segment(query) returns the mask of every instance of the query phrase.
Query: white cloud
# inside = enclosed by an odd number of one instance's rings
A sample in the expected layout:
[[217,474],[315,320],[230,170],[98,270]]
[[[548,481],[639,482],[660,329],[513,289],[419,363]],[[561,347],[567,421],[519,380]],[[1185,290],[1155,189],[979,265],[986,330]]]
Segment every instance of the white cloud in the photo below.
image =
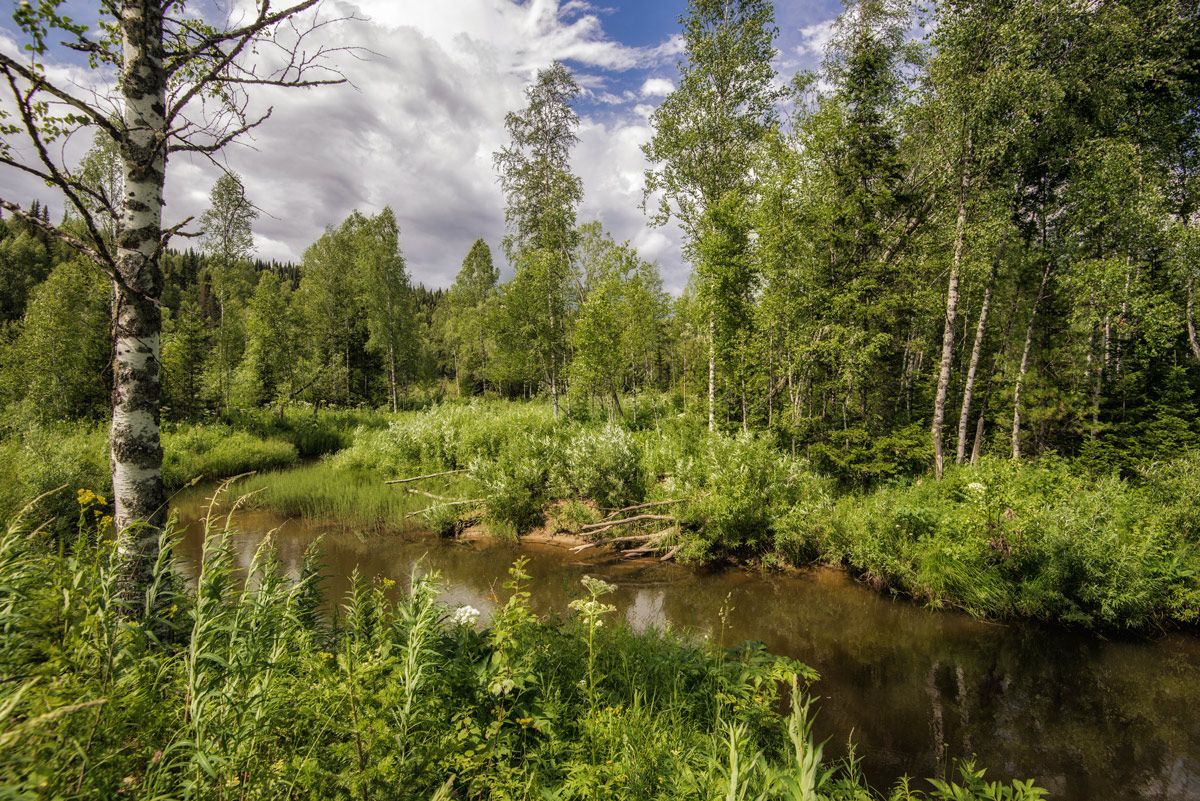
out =
[[664,97],[670,94],[674,89],[674,83],[670,79],[662,78],[649,78],[641,86],[640,93],[642,97]]
[[802,38],[801,43],[795,47],[796,52],[802,55],[810,54],[822,57],[835,34],[837,18],[836,17],[800,28],[799,32]]
[[[504,114],[524,104],[524,88],[538,69],[557,59],[571,61],[588,75],[663,65],[680,51],[678,36],[650,48],[631,47],[606,38],[598,11],[586,3],[554,0],[459,0],[443,3],[399,3],[390,0],[333,1],[339,10],[357,10],[369,20],[324,28],[329,44],[363,47],[378,54],[364,61],[345,59],[342,65],[354,85],[305,90],[253,89],[256,109],[274,108],[272,116],[247,142],[226,148],[224,162],[243,177],[248,195],[262,210],[255,232],[260,257],[297,260],[327,225],[336,225],[354,208],[370,213],[390,204],[402,226],[402,244],[415,280],[438,287],[450,284],[472,242],[482,235],[496,252],[504,230],[502,196],[496,181],[491,154],[505,143]],[[675,228],[651,230],[640,208],[643,161],[639,146],[649,134],[642,110],[623,110],[617,103],[603,124],[584,116],[574,165],[584,182],[585,199],[580,219],[601,218],[616,237],[646,247],[645,256],[660,260],[669,288],[680,288],[685,280]],[[219,171],[203,159],[176,156],[168,168],[166,221],[200,215]],[[5,193],[19,190],[23,202],[48,192],[24,180],[15,188],[12,170],[1,170]],[[633,93],[602,92],[601,81],[589,81],[592,100],[633,102]]]

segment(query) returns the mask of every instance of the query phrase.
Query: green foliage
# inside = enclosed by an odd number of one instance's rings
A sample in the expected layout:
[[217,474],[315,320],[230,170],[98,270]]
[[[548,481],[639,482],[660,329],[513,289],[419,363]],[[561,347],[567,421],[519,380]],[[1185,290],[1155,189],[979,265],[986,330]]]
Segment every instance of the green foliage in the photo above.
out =
[[1195,535],[1193,502],[1181,496],[1195,479],[1194,455],[1156,473],[1154,482],[1138,487],[1116,478],[1095,480],[1072,473],[1062,461],[1049,459],[1030,465],[986,459],[978,467],[954,469],[940,482],[917,482],[838,500],[826,522],[809,526],[810,546],[828,559],[843,561],[869,580],[936,605],[953,605],[981,615],[1037,617],[1096,627],[1137,627],[1196,620],[1196,600],[1200,595],[1200,551]]
[[0,371],[0,397],[10,400],[9,417],[31,423],[102,417],[108,405],[110,377],[110,345],[108,340],[110,293],[108,283],[100,272],[85,262],[74,260],[59,263],[46,280],[32,291],[22,322],[11,346],[3,349],[4,363]]
[[582,498],[593,500],[603,508],[618,508],[641,501],[645,495],[647,483],[642,464],[640,447],[632,434],[622,427],[608,425],[597,430],[585,429],[569,437],[564,446],[562,455],[565,478],[570,490]]
[[[257,551],[242,585],[229,531],[210,520],[199,575],[187,591],[174,589],[165,570],[175,539],[167,534],[153,584],[158,613],[118,614],[112,541],[86,524],[69,553],[60,558],[29,532],[35,509],[23,519],[15,516],[0,537],[0,774],[14,797],[141,798],[400,798],[618,798],[741,797],[817,801],[876,798],[850,765],[824,764],[812,736],[806,686],[817,677],[808,667],[749,646],[710,650],[666,632],[635,633],[609,621],[608,585],[587,580],[573,619],[553,623],[533,613],[523,563],[513,565],[503,601],[483,628],[474,609],[443,607],[438,575],[414,572],[402,593],[387,578],[373,584],[355,576],[333,623],[312,614],[317,575],[310,552],[299,584],[285,578],[268,537]],[[1015,800],[1041,797],[1030,783],[990,783],[969,763],[957,784],[934,781],[929,795],[898,784],[893,799]],[[792,698],[792,714],[782,715],[785,694]]]
[[168,487],[176,487],[199,480],[228,477],[251,471],[277,469],[292,465],[298,458],[297,450],[291,443],[278,439],[263,439],[249,433],[220,425],[192,426],[184,425],[163,433],[164,460],[163,465],[163,480]]

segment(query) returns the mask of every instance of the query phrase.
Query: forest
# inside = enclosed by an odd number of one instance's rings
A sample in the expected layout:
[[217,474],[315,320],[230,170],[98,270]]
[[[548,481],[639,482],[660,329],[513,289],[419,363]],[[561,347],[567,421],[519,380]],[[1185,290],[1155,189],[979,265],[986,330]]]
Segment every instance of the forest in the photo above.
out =
[[[241,511],[352,529],[382,549],[391,537],[560,540],[574,552],[769,575],[833,569],[899,602],[1012,626],[1045,625],[1098,637],[1195,637],[1200,611],[1200,8],[1177,0],[847,0],[818,69],[781,79],[777,13],[770,0],[690,0],[679,22],[678,82],[649,115],[643,205],[646,226],[677,225],[691,275],[680,293],[668,292],[659,265],[580,212],[588,189],[575,170],[584,85],[558,60],[533,74],[490,163],[504,196],[504,239],[474,241],[449,288],[420,285],[405,256],[407,228],[392,207],[363,208],[329,224],[296,263],[260,259],[254,241],[262,210],[237,172],[223,168],[198,219],[170,228],[161,204],[171,153],[213,154],[268,121],[247,115],[246,97],[263,87],[323,92],[353,76],[337,48],[306,50],[321,3],[253,4],[248,24],[223,27],[168,1],[99,2],[99,27],[77,23],[50,1],[13,4],[12,27],[25,50],[0,49],[0,174],[37,176],[62,208],[0,190],[0,409],[0,796],[18,798],[374,798],[1085,799],[1060,783],[1048,797],[1031,768],[1010,761],[989,779],[987,751],[962,750],[929,780],[864,775],[854,751],[828,758],[813,725],[820,681],[806,654],[773,655],[757,643],[703,642],[672,626],[634,632],[605,598],[616,587],[588,575],[567,608],[541,615],[521,558],[489,612],[446,606],[437,570],[373,578],[355,568],[343,597],[327,591],[318,539],[299,562],[280,560],[285,534],[265,531],[249,560],[236,547]],[[53,80],[52,60],[64,47],[116,72],[117,115]],[[176,499],[198,489],[213,498],[201,520],[185,522]],[[58,156],[72,134],[92,142],[78,161]],[[179,555],[193,529],[204,544],[194,566]]]

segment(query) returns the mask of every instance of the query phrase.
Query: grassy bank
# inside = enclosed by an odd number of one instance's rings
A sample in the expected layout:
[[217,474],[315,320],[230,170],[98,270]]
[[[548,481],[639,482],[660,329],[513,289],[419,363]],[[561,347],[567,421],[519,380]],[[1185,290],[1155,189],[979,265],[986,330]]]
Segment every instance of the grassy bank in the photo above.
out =
[[[239,412],[223,420],[205,423],[167,423],[162,434],[164,454],[163,477],[169,492],[196,481],[228,477],[247,472],[275,470],[295,465],[299,460],[329,454],[353,442],[353,431],[367,431],[386,424],[386,415],[357,410],[323,412],[318,416],[297,409],[282,417],[267,411]],[[75,491],[83,488],[106,498],[110,492],[107,427],[99,424],[82,422],[29,427],[8,432],[0,441],[0,520],[12,515],[32,498],[64,485],[67,490],[46,500],[44,509],[50,513],[56,531],[69,533],[76,520]]]
[[703,647],[669,633],[634,634],[611,618],[606,584],[586,578],[570,620],[541,620],[531,611],[520,564],[513,568],[504,601],[488,626],[480,627],[472,610],[440,607],[437,575],[418,576],[396,602],[389,585],[355,582],[332,626],[318,614],[317,568],[310,558],[296,585],[281,576],[268,544],[250,569],[258,578],[243,590],[224,533],[210,535],[196,590],[178,591],[163,573],[144,609],[122,619],[112,580],[113,547],[96,529],[84,528],[65,559],[27,524],[14,520],[0,538],[0,772],[6,795],[16,798],[366,799],[676,798],[844,801],[940,799],[1014,801],[1044,797],[1030,784],[992,784],[967,765],[954,783],[905,781],[883,796],[867,789],[853,761],[825,764],[813,736],[806,689],[815,676],[807,667],[748,645],[728,650]]
[[[1172,462],[1149,465],[1132,478],[1089,474],[1078,465],[1050,457],[1033,463],[985,458],[979,465],[950,468],[944,480],[910,479],[849,492],[764,437],[710,435],[702,422],[655,398],[626,405],[626,418],[616,423],[580,412],[555,420],[547,403],[492,402],[450,404],[397,415],[363,412],[251,414],[223,423],[173,426],[164,432],[164,476],[172,489],[194,480],[260,471],[239,488],[254,494],[251,502],[289,515],[335,520],[364,529],[385,530],[420,525],[446,534],[478,522],[498,536],[514,536],[542,527],[696,562],[738,561],[777,566],[823,563],[842,566],[872,585],[938,607],[954,607],[992,618],[1035,618],[1108,629],[1195,624],[1200,616],[1200,453],[1185,453]],[[38,428],[0,442],[0,512],[10,514],[30,498],[60,485],[108,494],[105,431],[96,427]],[[58,531],[70,531],[78,516],[73,493],[69,490],[46,501]],[[386,487],[385,479],[457,471],[433,480]],[[634,522],[607,527],[607,522],[645,514]],[[323,455],[321,460],[295,467],[301,457]],[[614,510],[653,503],[628,513]]]
[[[256,477],[261,501],[289,514],[340,515],[363,524],[399,524],[424,502],[434,528],[452,530],[455,518],[480,519],[496,534],[521,533],[540,526],[607,539],[692,561],[750,560],[772,565],[801,565],[815,562],[842,565],[875,586],[937,606],[958,607],[980,616],[1037,618],[1104,628],[1132,628],[1195,623],[1200,612],[1200,453],[1147,468],[1135,479],[1090,475],[1059,459],[1020,463],[998,459],[950,469],[942,482],[920,479],[890,483],[869,491],[848,492],[762,437],[710,435],[698,421],[671,412],[635,413],[622,425],[587,419],[554,419],[547,405],[493,402],[452,405],[398,415],[384,428],[360,428],[351,444],[310,471]],[[439,483],[384,487],[383,479],[462,470]],[[652,503],[647,519],[604,529],[598,523],[628,516],[611,510]],[[456,505],[410,493],[419,488],[445,499],[480,499],[480,503]]]

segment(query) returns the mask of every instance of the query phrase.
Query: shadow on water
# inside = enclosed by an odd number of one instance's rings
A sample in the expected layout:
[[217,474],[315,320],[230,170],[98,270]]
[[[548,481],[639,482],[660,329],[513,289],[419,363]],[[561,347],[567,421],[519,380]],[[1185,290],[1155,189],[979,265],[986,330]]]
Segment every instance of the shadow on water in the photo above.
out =
[[[877,785],[888,785],[899,775],[942,776],[951,760],[976,754],[993,778],[1036,778],[1057,800],[1082,801],[1117,798],[1174,801],[1200,798],[1200,639],[1175,634],[1146,642],[1113,640],[1047,626],[987,624],[956,613],[936,612],[882,597],[832,569],[789,575],[693,569],[650,561],[629,561],[598,550],[575,554],[554,544],[445,541],[421,535],[359,535],[342,527],[280,518],[269,512],[247,509],[236,514],[238,559],[245,567],[266,531],[275,529],[281,563],[296,576],[305,546],[323,534],[328,597],[341,597],[352,571],[404,581],[418,561],[440,572],[449,585],[443,600],[451,606],[470,604],[487,613],[494,608],[507,568],[518,556],[529,557],[534,606],[542,613],[565,612],[568,602],[580,594],[579,578],[592,573],[618,585],[615,602],[634,629],[666,625],[721,639],[721,608],[728,605],[726,641],[761,640],[774,652],[800,659],[820,671],[818,733],[830,739],[827,753],[841,755],[852,736],[866,775]],[[198,489],[178,497],[175,507],[187,529],[181,553],[188,570],[194,570],[201,552],[205,492]]]

